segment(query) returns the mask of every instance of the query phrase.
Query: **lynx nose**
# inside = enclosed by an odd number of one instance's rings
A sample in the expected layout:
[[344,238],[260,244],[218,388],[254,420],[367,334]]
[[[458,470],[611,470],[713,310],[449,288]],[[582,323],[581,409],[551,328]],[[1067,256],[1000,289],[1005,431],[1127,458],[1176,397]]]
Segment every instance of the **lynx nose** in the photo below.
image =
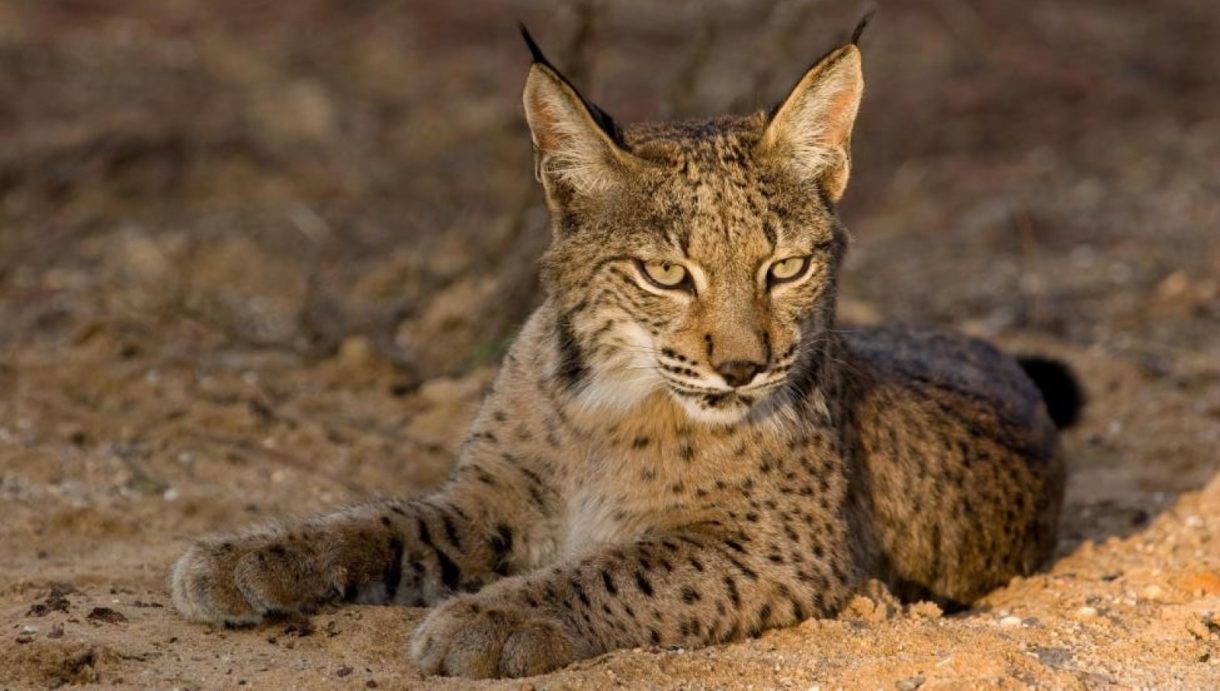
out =
[[744,386],[751,382],[763,366],[759,363],[742,360],[733,360],[716,365],[715,369],[729,386],[735,388]]

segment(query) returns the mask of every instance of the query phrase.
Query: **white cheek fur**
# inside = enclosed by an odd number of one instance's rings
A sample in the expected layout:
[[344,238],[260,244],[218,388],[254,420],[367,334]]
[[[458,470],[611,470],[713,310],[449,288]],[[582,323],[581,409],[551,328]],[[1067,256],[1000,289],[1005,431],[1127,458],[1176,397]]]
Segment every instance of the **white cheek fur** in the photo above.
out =
[[663,382],[655,370],[652,338],[643,328],[632,322],[623,322],[607,338],[617,340],[618,344],[613,353],[603,359],[590,360],[591,377],[578,397],[581,406],[588,409],[606,409],[622,411],[638,404],[662,386]]

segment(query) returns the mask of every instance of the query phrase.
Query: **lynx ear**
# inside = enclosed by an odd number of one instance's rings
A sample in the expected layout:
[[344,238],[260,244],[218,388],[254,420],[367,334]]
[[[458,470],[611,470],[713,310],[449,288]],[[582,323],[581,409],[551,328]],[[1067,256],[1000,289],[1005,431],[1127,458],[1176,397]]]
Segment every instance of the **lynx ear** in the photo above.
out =
[[609,115],[582,97],[572,84],[549,63],[522,25],[521,30],[534,59],[529,71],[523,95],[524,108],[531,132],[535,153],[535,174],[547,192],[548,203],[553,206],[560,200],[574,194],[598,194],[612,189],[620,180],[635,158],[623,148],[617,126]]
[[863,83],[860,52],[854,42],[834,50],[807,71],[782,104],[774,111],[759,146],[774,155],[786,158],[799,171],[822,184],[830,198],[837,202],[843,195],[850,173],[850,137],[863,90]]

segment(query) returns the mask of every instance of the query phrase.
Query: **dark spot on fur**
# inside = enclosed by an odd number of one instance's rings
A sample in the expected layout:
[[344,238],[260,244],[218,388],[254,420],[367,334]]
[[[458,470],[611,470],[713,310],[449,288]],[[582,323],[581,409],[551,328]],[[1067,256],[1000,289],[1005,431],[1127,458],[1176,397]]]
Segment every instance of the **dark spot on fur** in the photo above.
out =
[[513,547],[513,530],[505,524],[499,524],[496,528],[496,533],[490,537],[490,544],[492,552],[492,570],[499,575],[503,576],[508,575],[509,567],[508,563]]
[[448,556],[445,552],[437,548],[434,548],[441,571],[441,579],[444,586],[451,591],[456,590],[461,578],[461,570]]
[[611,595],[616,595],[618,591],[617,587],[609,570],[603,570],[601,574],[602,576],[604,586],[607,592]]
[[562,314],[557,319],[556,326],[559,349],[559,363],[556,371],[560,382],[570,390],[577,388],[586,376],[586,368],[582,352],[571,323],[569,314]]
[[395,597],[402,578],[402,565],[404,549],[403,540],[397,536],[391,536],[389,542],[390,558],[383,578],[387,601],[393,601]]
[[772,611],[770,604],[764,604],[759,608],[758,616],[760,623],[766,623],[770,618]]
[[741,601],[736,581],[731,576],[724,576],[723,581],[727,590],[730,601],[735,608],[740,607]]
[[635,572],[635,578],[637,586],[639,589],[645,596],[652,597],[654,593],[654,588],[641,569]]
[[578,598],[583,606],[590,607],[591,605],[590,599],[584,590],[578,582],[573,581],[571,584]]

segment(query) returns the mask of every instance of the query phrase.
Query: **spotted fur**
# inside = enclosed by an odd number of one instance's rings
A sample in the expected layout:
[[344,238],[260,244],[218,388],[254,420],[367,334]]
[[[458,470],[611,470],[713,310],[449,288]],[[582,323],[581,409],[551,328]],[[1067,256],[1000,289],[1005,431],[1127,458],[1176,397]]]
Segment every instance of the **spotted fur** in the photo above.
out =
[[[257,623],[276,613],[302,613],[338,600],[437,606],[412,635],[409,654],[425,672],[476,677],[531,675],[625,646],[707,646],[836,612],[871,577],[905,595],[963,604],[1044,562],[1052,550],[1064,483],[1055,430],[1038,390],[1016,363],[989,345],[948,333],[894,326],[846,331],[835,329],[836,282],[848,239],[835,210],[849,175],[848,143],[862,88],[859,51],[853,42],[821,59],[772,113],[619,128],[536,54],[524,95],[541,179],[552,214],[554,241],[542,262],[546,301],[529,320],[507,356],[444,488],[422,499],[384,501],[231,536],[200,540],[176,563],[171,580],[175,606],[188,619],[216,624]],[[670,289],[651,284],[641,267],[658,260],[683,266],[685,284]],[[807,258],[795,280],[776,282],[767,267],[789,255]]]

